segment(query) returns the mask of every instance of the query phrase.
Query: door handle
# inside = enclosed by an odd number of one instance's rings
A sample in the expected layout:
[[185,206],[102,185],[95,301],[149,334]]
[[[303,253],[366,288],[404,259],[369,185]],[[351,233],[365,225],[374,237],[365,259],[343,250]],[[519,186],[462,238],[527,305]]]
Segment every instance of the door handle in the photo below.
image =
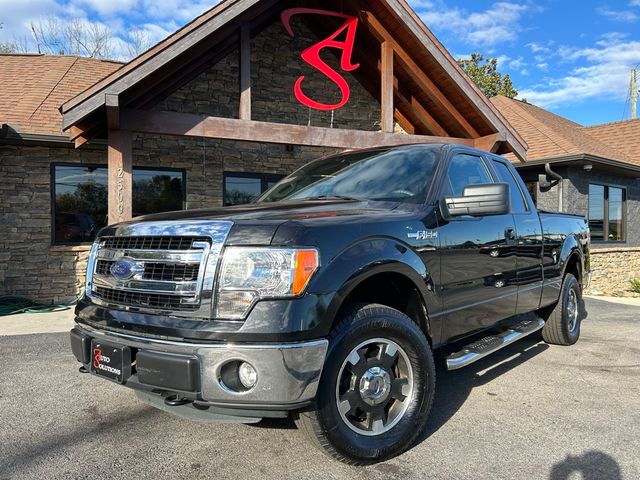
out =
[[505,229],[505,238],[509,240],[514,240],[516,236],[515,231],[515,229],[510,227]]

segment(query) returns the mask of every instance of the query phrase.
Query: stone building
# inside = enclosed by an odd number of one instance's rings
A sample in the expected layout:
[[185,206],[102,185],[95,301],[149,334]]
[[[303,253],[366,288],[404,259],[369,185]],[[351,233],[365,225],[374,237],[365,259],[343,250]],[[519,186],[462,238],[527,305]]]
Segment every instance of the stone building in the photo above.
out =
[[[526,158],[526,143],[475,86],[404,0],[363,1],[306,0],[293,10],[291,2],[279,0],[225,0],[128,64],[71,57],[32,55],[0,55],[0,294],[19,295],[46,302],[57,302],[77,295],[81,290],[90,242],[101,226],[142,214],[168,210],[213,207],[249,201],[281,178],[314,158],[349,148],[410,143],[458,143]],[[312,51],[332,42],[315,62]]]
[[526,165],[517,162],[517,167],[540,209],[559,211],[582,215],[588,218],[591,231],[592,245],[591,263],[593,275],[593,292],[618,295],[631,293],[630,279],[640,279],[640,120],[631,120],[589,127],[585,127],[533,105],[499,96],[491,100],[525,140],[529,147]]

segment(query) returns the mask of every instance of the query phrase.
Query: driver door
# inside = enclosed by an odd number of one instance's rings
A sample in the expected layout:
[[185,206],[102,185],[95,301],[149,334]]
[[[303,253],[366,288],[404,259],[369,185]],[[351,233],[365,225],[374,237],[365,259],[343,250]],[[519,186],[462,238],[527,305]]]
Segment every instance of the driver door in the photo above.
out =
[[[515,314],[518,288],[516,282],[516,240],[513,214],[479,217],[465,216],[448,218],[443,214],[439,215],[440,220],[439,231],[441,246],[441,285],[443,304],[443,316],[442,339],[446,342],[488,327],[499,321]],[[469,185],[497,183],[485,159],[481,156],[464,152],[454,152],[451,156],[439,199],[463,195],[464,188]]]

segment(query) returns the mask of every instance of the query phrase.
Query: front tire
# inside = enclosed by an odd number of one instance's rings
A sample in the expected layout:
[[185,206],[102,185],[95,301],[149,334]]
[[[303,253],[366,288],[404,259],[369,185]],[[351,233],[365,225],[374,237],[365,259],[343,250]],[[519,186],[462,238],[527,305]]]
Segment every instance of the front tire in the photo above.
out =
[[575,344],[579,340],[582,315],[582,293],[578,282],[576,278],[573,274],[567,274],[564,279],[562,286],[559,300],[557,304],[544,310],[539,312],[545,323],[541,333],[545,342],[550,344],[567,346]]
[[351,307],[329,336],[329,349],[316,400],[309,411],[300,412],[296,420],[298,427],[309,435],[315,445],[334,458],[352,465],[371,464],[391,458],[409,448],[419,433],[430,411],[435,389],[435,366],[430,346],[423,332],[409,317],[394,309],[376,304],[368,304]]

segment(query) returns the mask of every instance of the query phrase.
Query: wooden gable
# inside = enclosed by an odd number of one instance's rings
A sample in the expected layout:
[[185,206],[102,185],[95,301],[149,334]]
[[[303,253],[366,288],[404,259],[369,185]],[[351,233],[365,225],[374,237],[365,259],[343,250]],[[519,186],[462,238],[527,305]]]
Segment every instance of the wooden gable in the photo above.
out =
[[[64,125],[78,145],[93,137],[103,137],[109,128],[189,135],[216,135],[220,138],[237,138],[244,135],[257,141],[315,144],[348,148],[376,144],[385,144],[448,141],[472,145],[502,153],[511,152],[523,160],[526,154],[526,144],[471,82],[404,0],[306,0],[295,2],[280,0],[226,0],[104,80],[62,106]],[[380,105],[379,131],[361,135],[352,134],[350,129],[315,127],[311,121],[312,130],[286,129],[287,121],[258,121],[251,115],[252,105],[251,88],[252,80],[251,41],[267,28],[280,22],[281,12],[293,6],[339,12],[358,18],[359,23],[352,60],[361,66],[350,74]],[[238,56],[238,114],[228,118],[209,115],[185,114],[169,116],[169,112],[152,112],[154,106],[235,51]],[[305,27],[318,38],[329,37],[340,24],[338,19],[316,15],[302,15]],[[399,139],[394,132],[396,123],[408,134]],[[282,26],[282,43],[291,42]],[[299,68],[309,67],[300,61]]]

